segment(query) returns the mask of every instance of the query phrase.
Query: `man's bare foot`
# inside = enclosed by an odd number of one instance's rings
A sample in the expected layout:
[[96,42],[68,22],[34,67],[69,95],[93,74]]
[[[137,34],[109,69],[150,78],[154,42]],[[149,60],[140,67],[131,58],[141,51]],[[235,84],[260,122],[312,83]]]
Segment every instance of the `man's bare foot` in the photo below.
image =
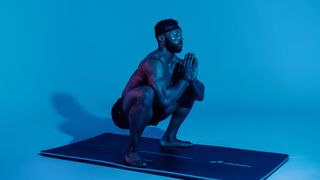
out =
[[146,167],[147,165],[147,164],[146,160],[142,159],[140,156],[138,152],[127,152],[127,154],[126,154],[124,159],[126,164],[131,166],[138,167]]
[[176,139],[177,138],[172,139],[166,138],[162,138],[160,141],[160,145],[164,147],[190,147],[194,145],[192,143],[188,141],[184,141]]

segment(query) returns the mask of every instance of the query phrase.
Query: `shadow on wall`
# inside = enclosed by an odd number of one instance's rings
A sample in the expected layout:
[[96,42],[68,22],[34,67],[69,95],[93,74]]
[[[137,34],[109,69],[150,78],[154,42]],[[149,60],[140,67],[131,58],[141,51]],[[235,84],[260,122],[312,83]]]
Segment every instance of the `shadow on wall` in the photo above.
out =
[[[72,136],[72,140],[71,143],[86,139],[100,134],[108,132],[118,134],[123,134],[128,135],[130,131],[121,129],[115,126],[111,118],[97,117],[84,110],[74,98],[70,95],[61,93],[57,93],[52,96],[51,100],[54,108],[57,113],[66,120],[57,127],[62,132]],[[159,138],[165,133],[162,129],[155,127],[147,127],[142,135],[146,137]],[[107,111],[107,116],[111,116],[111,109]]]

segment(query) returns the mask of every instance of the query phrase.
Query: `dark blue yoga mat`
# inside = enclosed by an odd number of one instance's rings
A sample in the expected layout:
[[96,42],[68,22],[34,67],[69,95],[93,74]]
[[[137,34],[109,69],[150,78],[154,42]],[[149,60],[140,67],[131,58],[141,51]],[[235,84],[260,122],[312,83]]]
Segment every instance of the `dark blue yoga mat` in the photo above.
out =
[[159,139],[149,138],[142,137],[140,148],[141,156],[149,161],[147,168],[137,168],[125,165],[123,160],[129,141],[129,136],[106,133],[95,137],[68,145],[63,146],[47,150],[41,151],[40,154],[46,156],[71,160],[109,166],[124,169],[185,179],[243,179],[248,180],[265,179],[283,165],[288,159],[288,155],[284,154],[239,149],[204,145],[196,145],[186,148],[166,148],[160,147]]

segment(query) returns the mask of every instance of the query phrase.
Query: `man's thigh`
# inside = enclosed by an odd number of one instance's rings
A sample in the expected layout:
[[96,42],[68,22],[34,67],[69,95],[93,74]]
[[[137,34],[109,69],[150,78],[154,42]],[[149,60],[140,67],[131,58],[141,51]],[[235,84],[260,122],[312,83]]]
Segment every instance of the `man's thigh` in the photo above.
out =
[[164,120],[174,113],[178,108],[192,108],[193,105],[195,100],[195,97],[193,89],[190,87],[188,87],[184,92],[177,102],[173,103],[172,105],[165,109],[157,107],[157,105],[155,105],[153,106],[153,110],[154,114],[151,123],[156,124],[163,120]]
[[175,112],[179,105],[178,103],[173,103],[172,105],[165,109],[161,108],[156,105],[153,106],[153,117],[151,123],[158,123],[163,120],[167,118]]
[[[125,96],[123,100],[122,108],[124,113],[127,115],[128,115],[131,108],[139,99],[140,101],[145,98],[153,98],[153,90],[151,87],[147,86],[139,86],[129,91]],[[149,106],[152,106],[152,102],[151,105]]]

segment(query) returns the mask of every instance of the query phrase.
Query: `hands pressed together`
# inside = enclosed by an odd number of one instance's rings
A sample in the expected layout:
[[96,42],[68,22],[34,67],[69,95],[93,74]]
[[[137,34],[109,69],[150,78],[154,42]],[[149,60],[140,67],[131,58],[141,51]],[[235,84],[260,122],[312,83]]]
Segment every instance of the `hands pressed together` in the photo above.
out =
[[198,61],[194,54],[190,53],[187,53],[185,56],[183,63],[180,67],[180,71],[182,74],[182,79],[187,80],[189,82],[194,82],[192,81],[196,80],[198,71]]

